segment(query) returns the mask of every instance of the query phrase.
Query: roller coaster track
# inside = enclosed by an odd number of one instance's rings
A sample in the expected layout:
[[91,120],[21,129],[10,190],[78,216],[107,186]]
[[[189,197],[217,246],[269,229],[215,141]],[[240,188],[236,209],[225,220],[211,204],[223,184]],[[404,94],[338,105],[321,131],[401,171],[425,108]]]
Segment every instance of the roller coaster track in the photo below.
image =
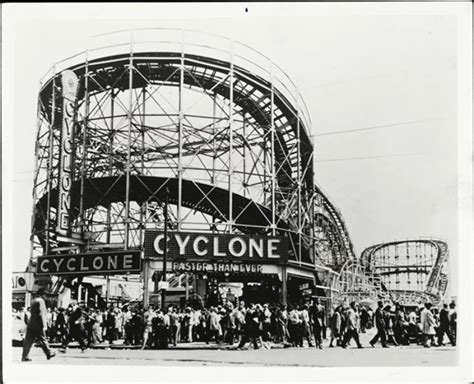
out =
[[[278,89],[273,87],[270,82],[238,66],[234,66],[233,100],[237,108],[251,116],[249,122],[258,124],[265,130],[269,129],[272,112],[275,117],[273,121],[276,131],[274,143],[277,181],[283,196],[291,192],[296,186],[296,177],[299,161],[302,169],[308,169],[304,176],[309,189],[313,186],[312,157],[313,147],[303,120],[298,117],[298,112]],[[172,52],[138,53],[133,54],[133,65],[142,76],[133,76],[132,88],[139,89],[145,87],[150,83],[178,86],[180,82],[179,66],[181,65],[181,53]],[[183,58],[186,69],[183,80],[185,85],[213,92],[226,98],[230,97],[229,85],[226,79],[231,63],[207,57],[188,54],[184,54]],[[118,90],[126,90],[129,86],[128,67],[130,58],[128,54],[111,56],[93,60],[88,63],[90,95],[102,92],[112,86]],[[53,103],[51,98],[53,82],[51,78],[41,89],[40,96],[47,115],[50,116]],[[81,81],[78,99],[84,101],[84,78],[80,76],[84,71],[84,63],[69,68],[77,73]],[[56,109],[56,121],[60,121],[62,110],[59,92],[57,92]],[[295,152],[294,143],[298,136],[301,143],[300,153]],[[271,88],[274,92],[274,108],[271,107]]]
[[341,213],[316,184],[315,187],[315,192],[321,203],[323,210],[315,213],[315,223],[323,228],[327,226],[329,230],[325,231],[328,238],[329,244],[334,251],[332,260],[324,260],[326,264],[337,270],[341,268],[344,263],[348,260],[355,259],[355,254],[353,245]]
[[[227,198],[228,192],[221,188],[217,188],[206,184],[183,180],[184,185],[183,192],[183,206],[198,210],[225,220],[229,213]],[[122,201],[125,188],[125,178],[123,175],[90,179],[86,180],[84,187],[84,205],[85,209],[101,206],[106,206],[112,203]],[[170,204],[176,203],[178,187],[178,180],[174,178],[147,176],[131,176],[130,200],[139,202],[164,200],[165,190],[168,187]],[[267,224],[270,216],[269,209],[234,193],[235,205],[234,210],[239,223],[246,225],[250,223],[257,223],[263,226]],[[45,194],[39,201],[36,208],[35,229],[44,229],[45,219],[42,215],[49,197]],[[77,215],[79,211],[79,193],[80,185],[79,181],[75,181],[72,186],[71,197],[71,211]],[[57,189],[52,189],[50,198],[52,203],[56,203],[58,196]],[[243,229],[253,233],[252,227],[243,227]]]

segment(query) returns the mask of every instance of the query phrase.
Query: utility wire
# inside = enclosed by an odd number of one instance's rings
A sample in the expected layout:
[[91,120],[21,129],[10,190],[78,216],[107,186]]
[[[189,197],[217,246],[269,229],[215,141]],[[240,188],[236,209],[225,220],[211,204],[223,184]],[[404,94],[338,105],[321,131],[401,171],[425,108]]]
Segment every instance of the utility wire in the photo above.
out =
[[326,162],[339,161],[360,160],[370,159],[385,158],[397,157],[412,156],[424,156],[430,154],[429,152],[425,153],[415,153],[399,154],[381,155],[369,156],[361,157],[339,158],[329,159],[315,160],[315,162]]
[[360,131],[371,130],[385,128],[400,126],[404,125],[408,125],[421,123],[429,121],[433,121],[444,120],[444,118],[435,118],[431,119],[417,120],[390,124],[373,126],[353,129],[345,130],[330,132],[316,133],[311,136],[324,136],[340,134]]

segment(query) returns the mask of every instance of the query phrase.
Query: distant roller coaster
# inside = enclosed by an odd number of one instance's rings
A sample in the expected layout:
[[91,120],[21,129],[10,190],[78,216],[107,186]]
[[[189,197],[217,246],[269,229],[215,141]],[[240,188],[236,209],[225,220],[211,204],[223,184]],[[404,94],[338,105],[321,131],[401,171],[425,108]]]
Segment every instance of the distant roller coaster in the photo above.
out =
[[[171,228],[178,231],[190,230],[249,234],[286,236],[289,240],[289,264],[319,271],[338,270],[347,261],[355,258],[353,247],[341,215],[314,181],[314,149],[311,137],[311,124],[306,107],[294,84],[275,63],[249,46],[217,36],[198,32],[166,29],[145,29],[107,34],[95,39],[89,49],[54,65],[44,78],[39,94],[32,236],[33,255],[125,249],[141,249],[146,229],[163,227],[163,204],[165,193],[169,195]],[[320,284],[330,284],[323,275]]]
[[433,239],[421,239],[417,240],[396,241],[372,246],[362,251],[361,261],[367,270],[379,279],[384,288],[388,291],[394,301],[413,305],[421,302],[430,301],[437,305],[443,299],[447,291],[448,278],[447,273],[447,265],[449,253],[446,242]]

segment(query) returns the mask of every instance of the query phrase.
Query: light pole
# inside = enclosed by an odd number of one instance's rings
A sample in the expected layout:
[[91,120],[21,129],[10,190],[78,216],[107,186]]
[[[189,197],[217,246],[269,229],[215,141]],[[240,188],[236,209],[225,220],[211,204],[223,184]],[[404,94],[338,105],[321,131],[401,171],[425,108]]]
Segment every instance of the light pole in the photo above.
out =
[[[167,238],[168,226],[168,211],[169,195],[169,191],[166,187],[165,194],[164,217],[164,239],[165,245],[164,243],[163,260],[163,271],[162,282],[164,283],[166,282],[167,266],[167,244],[168,236]],[[163,284],[161,293],[162,303],[162,309],[165,313],[166,289],[165,284]]]

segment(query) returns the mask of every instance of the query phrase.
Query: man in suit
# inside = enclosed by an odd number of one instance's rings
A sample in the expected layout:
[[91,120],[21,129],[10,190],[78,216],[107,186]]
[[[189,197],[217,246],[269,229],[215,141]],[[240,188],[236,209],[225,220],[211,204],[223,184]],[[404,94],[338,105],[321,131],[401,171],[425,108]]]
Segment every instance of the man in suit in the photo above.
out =
[[65,353],[68,345],[70,341],[75,340],[80,344],[81,352],[85,352],[86,348],[85,337],[86,339],[84,324],[84,316],[83,311],[75,300],[72,304],[72,310],[68,317],[69,329],[69,333],[67,338],[63,344],[59,352]]
[[319,298],[317,298],[313,301],[313,305],[309,308],[309,312],[310,322],[312,324],[314,337],[315,339],[315,344],[316,348],[322,349],[322,339],[324,335],[324,329],[326,326],[325,317],[326,319],[326,314],[324,306],[321,303]]
[[385,318],[383,310],[383,303],[384,302],[380,301],[378,303],[378,307],[375,313],[375,323],[377,330],[377,332],[370,342],[370,344],[373,348],[377,341],[379,337],[380,337],[383,348],[388,348],[388,346],[386,342],[386,334],[385,330],[386,326],[385,322]]
[[450,329],[450,321],[449,316],[448,305],[443,303],[443,307],[440,312],[439,319],[438,341],[438,345],[444,345],[444,334],[446,333],[451,344],[451,345],[455,345]]
[[347,345],[353,337],[356,343],[358,349],[362,349],[363,347],[360,342],[357,328],[358,318],[358,306],[356,302],[351,302],[350,307],[347,312],[346,329],[346,333],[344,339],[342,343],[342,348],[347,348]]
[[38,290],[38,296],[31,302],[31,315],[28,321],[26,334],[23,346],[22,361],[26,362],[32,360],[28,357],[32,344],[36,341],[41,346],[48,360],[55,356],[55,353],[50,350],[46,337],[47,321],[47,310],[44,298],[43,297],[45,292],[43,287]]

